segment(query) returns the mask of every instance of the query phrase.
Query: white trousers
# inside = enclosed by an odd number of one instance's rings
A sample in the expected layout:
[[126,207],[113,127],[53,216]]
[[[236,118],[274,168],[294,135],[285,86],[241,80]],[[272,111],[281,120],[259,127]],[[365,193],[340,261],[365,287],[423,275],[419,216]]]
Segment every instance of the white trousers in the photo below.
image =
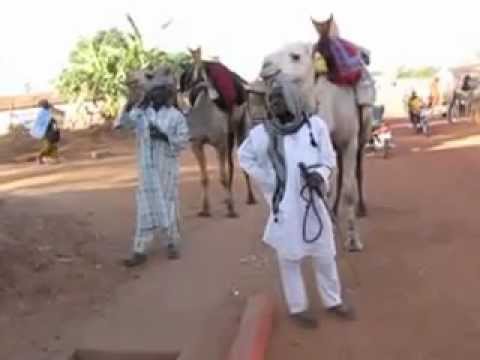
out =
[[[288,307],[291,314],[299,313],[307,310],[309,306],[305,285],[301,270],[301,261],[295,261],[279,258],[279,263],[282,286]],[[342,304],[341,291],[341,286],[338,273],[336,261],[334,257],[312,257],[315,275],[317,288],[325,307],[328,308]]]

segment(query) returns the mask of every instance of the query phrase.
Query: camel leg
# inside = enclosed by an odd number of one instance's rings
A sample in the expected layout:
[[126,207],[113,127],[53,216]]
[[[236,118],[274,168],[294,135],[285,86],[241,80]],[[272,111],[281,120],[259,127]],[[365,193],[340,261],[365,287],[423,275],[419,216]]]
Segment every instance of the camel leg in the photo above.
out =
[[331,186],[334,187],[333,198],[333,210],[335,215],[338,216],[339,210],[340,201],[340,197],[342,192],[342,187],[343,181],[342,183],[343,175],[343,162],[342,151],[337,150],[336,148],[337,156],[337,174],[335,178],[336,182],[334,183],[336,184]]
[[356,175],[357,145],[357,139],[354,139],[346,149],[342,153],[341,169],[342,175],[341,180],[341,188],[338,212],[338,227],[341,239],[343,240],[345,247],[348,251],[359,251],[363,250],[363,245],[360,239],[357,227],[356,210]]
[[220,182],[222,186],[224,189],[228,189],[228,180],[226,168],[226,155],[225,150],[223,146],[219,147],[216,147],[216,152],[219,165],[219,176]]
[[455,106],[457,106],[456,101],[457,103],[457,96],[456,92],[455,92],[451,100],[447,113],[448,122],[451,124],[458,119],[456,119],[457,114],[453,114]]
[[[225,146],[216,146],[215,148],[219,165],[219,170],[220,182],[222,186],[226,191],[228,188],[228,180],[226,168],[226,156],[227,158]],[[227,203],[228,199],[224,201]]]
[[338,187],[339,179],[339,170],[337,167],[332,173],[330,178],[330,182],[329,191],[327,195],[327,203],[329,206],[333,211],[333,215],[337,218],[336,203],[339,196],[339,185]]
[[[237,146],[240,147],[243,142],[246,138],[248,134],[248,119],[246,109],[243,113],[241,120],[237,128],[236,134],[237,142]],[[251,181],[249,175],[243,171],[247,188],[247,202],[246,200],[247,205],[255,205],[257,202],[253,192],[253,187],[252,189]]]
[[251,182],[249,175],[245,172],[244,173],[245,179],[247,187],[247,205],[253,205],[257,204],[257,201],[254,195],[252,187]]
[[203,144],[199,142],[194,142],[191,147],[194,155],[197,161],[200,168],[201,181],[202,189],[202,208],[198,214],[198,216],[203,217],[211,217],[209,197],[208,195],[209,181],[207,167],[207,163]]
[[[219,161],[220,167],[220,176],[221,182],[225,189],[227,194],[227,198],[225,202],[227,206],[227,217],[234,218],[238,216],[235,210],[232,190],[234,171],[233,156],[233,152],[234,138],[233,134],[227,134],[227,150],[223,146],[217,148],[217,156]],[[227,164],[228,172],[228,177],[225,170],[225,164]]]
[[365,200],[364,187],[363,161],[363,147],[362,149],[358,149],[357,154],[356,177],[357,181],[358,197],[358,206],[356,210],[359,217],[367,217],[367,209]]
[[363,106],[360,110],[361,122],[360,120],[359,146],[357,151],[356,172],[357,187],[358,197],[358,206],[356,210],[359,217],[363,217],[367,216],[367,210],[365,198],[364,180],[363,165],[364,149],[370,137],[371,133],[371,125],[372,109],[371,107]]

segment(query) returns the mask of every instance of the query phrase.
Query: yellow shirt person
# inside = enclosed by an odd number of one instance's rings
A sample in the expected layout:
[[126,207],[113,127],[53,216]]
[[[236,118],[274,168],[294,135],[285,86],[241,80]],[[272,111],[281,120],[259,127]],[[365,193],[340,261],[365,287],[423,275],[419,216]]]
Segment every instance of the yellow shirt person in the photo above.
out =
[[409,99],[408,102],[408,107],[409,111],[415,113],[419,113],[423,105],[423,102],[419,96],[415,93],[413,93]]

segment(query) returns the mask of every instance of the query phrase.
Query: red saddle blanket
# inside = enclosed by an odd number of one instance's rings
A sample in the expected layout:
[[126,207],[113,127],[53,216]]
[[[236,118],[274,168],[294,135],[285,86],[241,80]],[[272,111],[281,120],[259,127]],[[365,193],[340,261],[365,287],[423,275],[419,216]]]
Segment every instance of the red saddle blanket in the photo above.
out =
[[355,86],[360,79],[362,74],[362,67],[363,67],[360,50],[353,44],[346,40],[339,38],[327,38],[317,43],[317,49],[326,60],[329,71],[328,75],[330,80],[337,85],[350,86]]
[[205,68],[207,75],[215,89],[219,94],[220,97],[217,103],[219,107],[231,113],[235,105],[242,104],[245,100],[244,91],[241,78],[230,70],[223,64],[216,62],[205,62]]

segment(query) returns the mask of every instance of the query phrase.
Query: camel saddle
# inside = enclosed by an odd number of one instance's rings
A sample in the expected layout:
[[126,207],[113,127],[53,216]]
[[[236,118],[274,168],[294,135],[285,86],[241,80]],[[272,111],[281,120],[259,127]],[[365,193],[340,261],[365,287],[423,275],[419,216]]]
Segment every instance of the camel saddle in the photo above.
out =
[[244,86],[247,82],[220,62],[216,62],[204,61],[204,68],[209,81],[219,95],[214,101],[220,109],[231,114],[235,106],[245,103],[247,96]]
[[358,83],[362,76],[362,69],[363,67],[361,51],[358,47],[348,41],[338,37],[332,38],[326,37],[319,40],[316,46],[316,51],[326,60],[328,71],[327,76],[332,83],[342,86],[354,86]]

